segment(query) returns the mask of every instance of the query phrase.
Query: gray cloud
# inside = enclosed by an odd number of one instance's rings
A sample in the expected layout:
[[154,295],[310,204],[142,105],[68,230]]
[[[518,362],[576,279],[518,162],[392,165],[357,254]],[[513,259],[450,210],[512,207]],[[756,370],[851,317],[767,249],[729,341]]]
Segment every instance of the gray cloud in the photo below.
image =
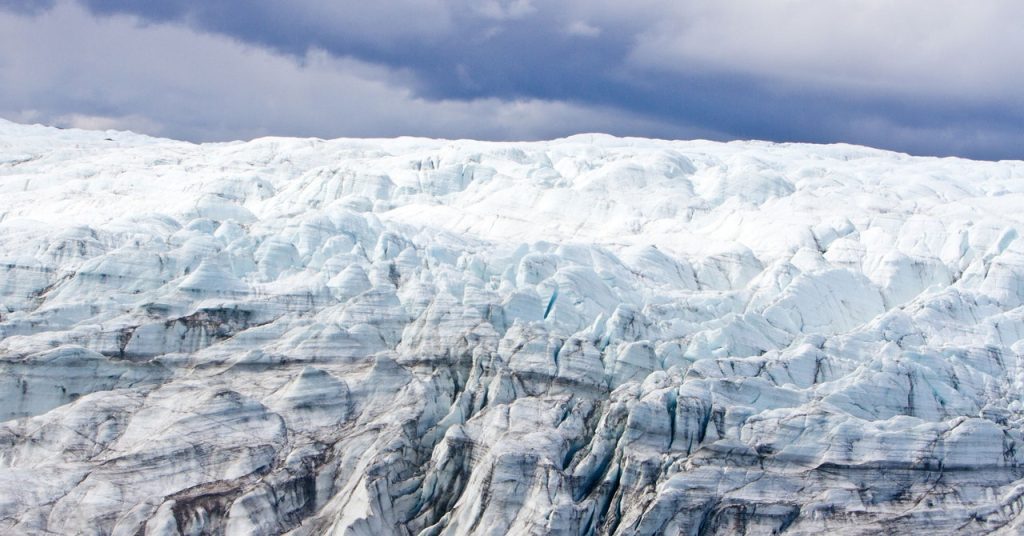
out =
[[904,0],[897,2],[852,0],[767,2],[750,0],[722,2],[698,1],[677,3],[672,17],[641,32],[629,61],[640,66],[674,70],[681,68],[739,72],[761,76],[780,83],[885,95],[932,96],[981,101],[992,98],[1024,103],[1020,86],[1024,81],[1024,71],[1018,53],[1024,49],[1024,35],[1019,28],[1024,15],[1024,3],[1013,0],[982,0],[974,3],[952,0]]
[[951,1],[791,0],[783,2],[687,0],[567,0],[561,3],[532,0],[399,0],[384,3],[256,0],[242,4],[227,0],[78,0],[89,12],[63,1],[2,0],[0,112],[8,117],[95,124],[120,124],[175,137],[221,139],[267,134],[381,136],[407,134],[498,139],[547,137],[592,130],[663,137],[754,138],[790,141],[861,143],[922,154],[954,154],[986,158],[1020,158],[1024,139],[1024,70],[1014,56],[1024,45],[1024,34],[1016,30],[1024,5],[1010,0]]
[[[426,136],[531,139],[565,135],[579,130],[700,134],[698,130],[663,124],[619,110],[540,99],[511,99],[429,100],[417,96],[408,88],[410,73],[349,58],[339,58],[315,49],[298,58],[252,46],[215,34],[202,33],[176,24],[141,25],[132,17],[95,18],[73,4],[62,4],[53,10],[32,18],[0,12],[0,99],[4,104],[0,114],[20,121],[37,121],[84,128],[126,128],[154,134],[201,140],[215,140],[266,135],[347,136],[422,135]],[[40,35],[60,35],[60,39],[37,40]],[[36,40],[37,46],[22,48],[20,44]]]

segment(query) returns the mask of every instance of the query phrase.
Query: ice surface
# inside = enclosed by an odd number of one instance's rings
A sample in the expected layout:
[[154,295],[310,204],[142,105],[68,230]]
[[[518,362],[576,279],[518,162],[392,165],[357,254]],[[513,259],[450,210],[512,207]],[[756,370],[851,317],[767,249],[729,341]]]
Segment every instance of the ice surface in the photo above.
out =
[[1024,529],[1024,226],[1024,163],[918,158],[860,147],[659,141],[587,135],[539,143],[485,143],[472,141],[264,139],[243,143],[197,145],[115,132],[61,130],[0,122],[0,458],[0,533],[168,534],[630,534],[1015,533]]

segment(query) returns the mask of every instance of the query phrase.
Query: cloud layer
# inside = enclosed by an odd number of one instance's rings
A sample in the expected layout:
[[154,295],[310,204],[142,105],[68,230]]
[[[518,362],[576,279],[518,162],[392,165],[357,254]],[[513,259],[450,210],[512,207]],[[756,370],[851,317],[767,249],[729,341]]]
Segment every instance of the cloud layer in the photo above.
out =
[[414,135],[495,139],[539,139],[589,131],[662,137],[757,138],[784,141],[853,142],[924,154],[953,154],[984,158],[1024,158],[1024,68],[1015,56],[1024,48],[1024,34],[1014,27],[1024,14],[1024,4],[1014,1],[957,2],[949,0],[730,1],[608,0],[545,2],[526,0],[399,0],[383,3],[255,0],[242,4],[225,0],[169,0],[158,2],[123,0],[0,0],[0,115],[11,119],[93,127],[113,127],[196,140],[219,140],[271,134],[331,137]]

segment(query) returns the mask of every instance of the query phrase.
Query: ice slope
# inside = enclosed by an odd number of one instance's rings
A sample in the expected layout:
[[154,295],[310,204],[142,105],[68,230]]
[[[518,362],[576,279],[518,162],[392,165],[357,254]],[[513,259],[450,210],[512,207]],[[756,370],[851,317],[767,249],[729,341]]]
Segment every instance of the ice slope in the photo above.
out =
[[919,158],[860,147],[659,141],[587,135],[539,143],[483,143],[475,141],[263,139],[242,143],[196,145],[123,133],[65,130],[0,123],[0,533],[39,534],[739,534],[1014,533],[1024,529],[1024,239],[1024,163]]

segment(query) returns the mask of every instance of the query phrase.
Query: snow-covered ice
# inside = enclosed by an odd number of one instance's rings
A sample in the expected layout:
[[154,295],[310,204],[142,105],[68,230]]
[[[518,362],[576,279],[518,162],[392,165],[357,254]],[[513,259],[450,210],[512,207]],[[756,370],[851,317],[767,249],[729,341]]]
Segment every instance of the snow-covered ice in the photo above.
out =
[[855,146],[657,141],[588,135],[537,143],[488,143],[471,141],[279,139],[198,145],[125,133],[63,130],[0,121],[0,533],[163,534],[733,534],[1018,533],[1024,522],[1024,163],[920,158]]

